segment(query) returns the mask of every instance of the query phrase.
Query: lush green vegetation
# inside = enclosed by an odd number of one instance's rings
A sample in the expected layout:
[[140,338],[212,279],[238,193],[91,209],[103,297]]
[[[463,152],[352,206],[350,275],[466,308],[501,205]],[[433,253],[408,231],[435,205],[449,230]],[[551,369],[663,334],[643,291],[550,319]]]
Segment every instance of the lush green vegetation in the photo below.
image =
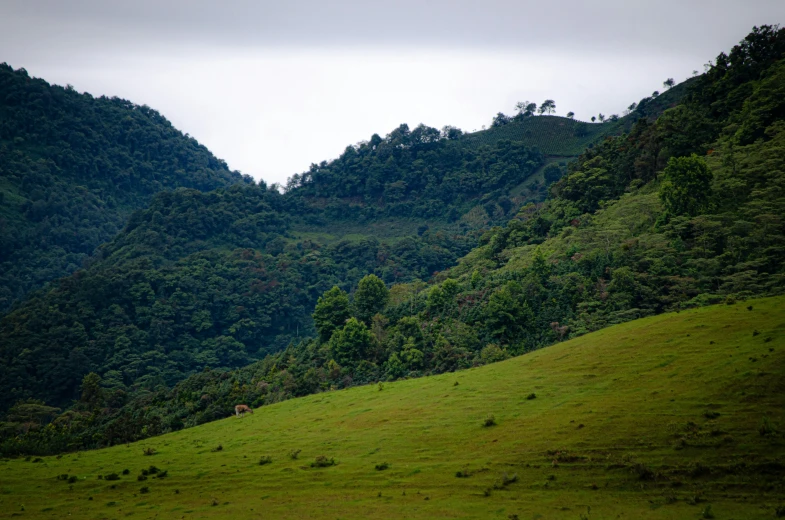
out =
[[178,131],[157,111],[117,98],[97,98],[30,77],[24,69],[14,70],[4,63],[0,65],[0,313],[5,312],[13,301],[22,299],[28,292],[80,268],[99,245],[109,240],[121,229],[132,211],[146,206],[153,194],[166,189],[189,187],[205,191],[250,180],[233,171],[192,138]]
[[31,397],[45,400],[50,405],[63,406],[76,397],[82,376],[91,370],[101,374],[121,405],[127,393],[172,384],[207,367],[241,367],[313,331],[309,316],[318,297],[333,284],[351,288],[364,273],[374,272],[388,283],[422,278],[455,262],[475,242],[470,238],[429,231],[388,244],[370,237],[356,242],[342,241],[323,247],[309,240],[287,240],[288,218],[281,208],[285,201],[279,192],[255,185],[237,186],[206,193],[183,189],[157,195],[147,210],[133,214],[124,232],[98,252],[101,257],[93,266],[60,281],[54,289],[38,292],[0,321],[3,403],[6,408],[19,399]]
[[[285,347],[288,343],[313,332],[310,315],[318,297],[333,284],[350,290],[366,273],[373,273],[388,284],[424,279],[452,265],[477,242],[477,230],[491,222],[503,222],[519,204],[504,195],[542,165],[542,155],[507,140],[469,152],[457,142],[454,128],[444,134],[422,126],[411,132],[403,126],[381,140],[350,147],[338,160],[312,168],[311,174],[293,178],[285,195],[263,185],[238,185],[206,193],[183,189],[154,196],[146,210],[133,213],[122,233],[98,249],[88,268],[35,295],[0,321],[3,396],[0,405],[6,409],[19,399],[42,399],[50,405],[66,406],[78,396],[80,379],[91,370],[103,375],[105,386],[115,394],[114,406],[121,406],[129,397],[172,384],[206,368],[237,368]],[[384,195],[373,183],[357,184],[357,176],[365,170],[383,175],[401,196]],[[351,235],[345,224],[351,221],[360,235],[341,240],[341,234]],[[357,228],[356,221],[364,222],[367,229]],[[387,227],[383,234],[372,227]]]
[[[5,426],[4,453],[46,452],[131,441],[228,415],[239,399],[258,406],[333,388],[442,373],[497,361],[614,324],[669,311],[783,292],[785,288],[785,127],[782,90],[785,31],[774,27],[757,28],[727,56],[720,55],[708,73],[694,80],[682,102],[655,119],[639,117],[629,132],[597,143],[566,168],[506,139],[472,153],[454,129],[400,128],[387,136],[349,148],[339,160],[313,167],[306,176],[294,177],[285,195],[262,186],[234,186],[206,194],[185,190],[159,195],[149,209],[132,217],[124,233],[100,250],[100,259],[0,320],[1,406],[34,407],[46,423],[56,412],[46,405],[66,406],[80,394],[80,381],[91,370],[101,375],[82,382],[82,400],[53,421],[64,426],[46,431],[16,419],[25,415],[14,407]],[[349,215],[375,226],[387,219],[425,222],[423,212],[441,203],[456,211],[461,224],[449,224],[450,215],[419,225],[415,236],[338,242],[312,240]],[[514,191],[541,174],[543,182],[553,183],[546,202],[526,204],[505,227],[497,226],[482,235],[479,245],[447,271],[470,248],[471,234],[450,233],[459,228],[463,233],[508,215]],[[388,186],[370,182],[384,163],[392,182],[411,198],[405,201],[385,196]],[[484,182],[484,173],[498,171],[477,188],[491,196],[462,190],[463,182]],[[85,384],[101,387],[100,398],[84,399]],[[236,373],[222,370],[260,360]],[[637,103],[643,112],[655,101]]]
[[[230,418],[134,444],[61,456],[0,461],[0,517],[71,518],[121,517],[298,518],[581,518],[776,518],[783,508],[783,392],[785,300],[781,297],[684,311],[619,325],[499,363],[456,373],[323,393],[268,406],[242,418]],[[256,386],[267,373],[261,365],[255,374],[251,370],[225,376],[224,384],[241,388]],[[213,397],[183,388],[171,407],[189,408]]]
[[299,203],[298,214],[307,214],[317,208],[321,211],[308,222],[317,225],[325,221],[349,220],[363,222],[385,217],[410,217],[440,221],[454,222],[471,209],[482,204],[489,218],[495,221],[503,220],[515,206],[508,193],[542,165],[543,159],[540,153],[519,142],[501,139],[480,147],[465,146],[459,129],[447,127],[442,131],[421,125],[411,131],[405,123],[383,138],[375,133],[369,141],[348,147],[337,160],[312,165],[309,171],[291,178],[287,187],[287,194],[292,203]]

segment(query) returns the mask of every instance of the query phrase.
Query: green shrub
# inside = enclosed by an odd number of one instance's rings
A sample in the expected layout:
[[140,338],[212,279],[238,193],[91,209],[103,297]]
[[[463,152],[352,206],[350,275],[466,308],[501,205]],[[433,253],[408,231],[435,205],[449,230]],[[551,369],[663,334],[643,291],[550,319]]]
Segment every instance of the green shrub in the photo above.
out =
[[164,470],[157,473],[156,478],[160,479],[168,476],[168,470]]
[[147,480],[148,477],[146,475],[142,474],[140,475],[138,475],[137,478],[138,481],[142,481]]
[[127,475],[130,474],[130,470],[128,469],[124,469],[122,472],[123,475]]
[[537,397],[535,393],[531,393],[527,395],[526,399],[528,400],[532,400],[536,398]]
[[112,473],[105,475],[104,479],[108,481],[113,481],[120,480],[120,476],[116,473]]
[[318,468],[332,466],[336,464],[333,458],[329,458],[329,459],[325,456],[317,456],[315,460],[310,466]]
[[264,465],[269,464],[273,461],[272,460],[271,456],[261,456],[259,460],[259,465]]
[[144,494],[149,493],[149,487],[145,487],[147,486],[140,488],[140,494]]
[[212,449],[211,451],[214,452],[219,452],[223,450],[223,446],[219,444],[219,445]]
[[151,456],[156,454],[158,452],[154,449],[156,448],[148,447],[143,449],[143,455],[147,456]]
[[378,471],[382,471],[387,469],[389,468],[389,464],[386,462],[383,463],[375,465],[375,469]]
[[497,424],[495,419],[495,415],[489,414],[486,418],[483,423],[483,427],[489,427],[494,426]]
[[300,449],[296,449],[298,450],[294,450],[290,451],[289,455],[290,459],[295,460],[297,460],[300,452],[303,451]]
[[78,479],[78,477],[76,476],[71,476],[68,478],[68,482],[71,484],[76,483]]
[[496,482],[494,485],[494,489],[504,489],[509,485],[518,481],[518,474],[509,475],[505,472]]

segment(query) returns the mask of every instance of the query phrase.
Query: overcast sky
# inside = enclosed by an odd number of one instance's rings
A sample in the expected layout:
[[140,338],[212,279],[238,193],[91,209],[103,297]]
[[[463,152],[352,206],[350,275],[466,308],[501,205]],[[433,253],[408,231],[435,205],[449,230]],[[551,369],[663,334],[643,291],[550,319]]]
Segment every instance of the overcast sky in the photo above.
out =
[[455,125],[467,131],[482,128],[499,111],[511,114],[517,101],[555,99],[558,114],[574,111],[581,120],[600,113],[621,113],[626,106],[660,88],[668,76],[680,81],[744,37],[754,25],[785,22],[784,0],[634,0],[385,0],[222,0],[0,0],[0,60],[44,79],[96,95],[115,95],[158,109],[182,131],[191,134],[234,168],[272,184],[307,169],[310,163],[337,157],[347,145],[369,138],[374,132],[384,135],[400,124]]

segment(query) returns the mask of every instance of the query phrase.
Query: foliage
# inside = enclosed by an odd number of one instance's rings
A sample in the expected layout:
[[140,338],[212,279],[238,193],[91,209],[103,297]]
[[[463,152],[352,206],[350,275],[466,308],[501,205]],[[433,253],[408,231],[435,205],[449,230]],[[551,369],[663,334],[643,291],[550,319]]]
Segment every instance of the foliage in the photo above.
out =
[[387,304],[389,297],[389,291],[384,282],[375,275],[371,274],[361,279],[354,294],[353,303],[354,313],[357,318],[368,325],[374,315],[384,310]]
[[100,244],[109,240],[119,231],[132,211],[146,206],[154,194],[162,190],[185,187],[206,191],[236,183],[250,183],[251,179],[231,170],[193,138],[178,131],[162,115],[146,106],[139,106],[120,98],[96,98],[31,77],[24,69],[14,70],[4,63],[0,65],[0,312],[6,311],[12,303],[47,282],[71,273],[81,267]]
[[337,160],[312,165],[308,172],[294,175],[287,185],[287,196],[312,225],[322,223],[326,220],[351,220],[365,222],[384,217],[411,217],[453,221],[474,207],[500,198],[531,175],[543,162],[542,154],[520,143],[499,139],[480,147],[468,146],[460,136],[421,125],[411,131],[405,123],[383,138],[374,133],[370,140],[347,148]]
[[659,192],[660,197],[666,210],[675,215],[688,215],[693,216],[707,211],[709,203],[712,198],[711,193],[712,174],[704,159],[693,154],[688,157],[671,157],[666,167],[663,171],[663,179]]
[[171,385],[207,367],[239,368],[311,333],[310,315],[321,293],[337,284],[350,288],[369,271],[389,283],[425,277],[449,265],[470,248],[472,237],[450,237],[437,230],[384,243],[372,237],[352,242],[345,240],[326,245],[308,240],[295,241],[287,237],[289,221],[281,194],[261,186],[235,186],[205,194],[189,189],[156,195],[149,209],[133,214],[124,232],[100,249],[100,261],[62,281],[50,291],[35,293],[23,306],[0,319],[0,354],[3,358],[0,405],[5,409],[18,400],[36,396],[49,404],[66,405],[77,396],[82,377],[92,370],[103,378],[107,403],[119,407],[128,396]]
[[354,365],[359,361],[368,357],[373,345],[374,339],[370,332],[364,323],[353,317],[348,320],[344,327],[335,331],[332,335],[328,344],[330,352],[336,361],[343,365]]
[[350,307],[348,294],[335,285],[333,288],[326,292],[318,300],[313,315],[314,323],[322,341],[328,341],[335,330],[343,326],[350,317]]

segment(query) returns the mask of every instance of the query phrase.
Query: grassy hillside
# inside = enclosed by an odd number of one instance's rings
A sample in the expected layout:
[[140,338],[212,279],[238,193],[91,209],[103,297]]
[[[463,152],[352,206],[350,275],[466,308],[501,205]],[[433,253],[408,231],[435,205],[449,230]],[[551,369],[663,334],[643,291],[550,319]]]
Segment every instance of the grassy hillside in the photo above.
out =
[[[667,314],[622,324],[493,365],[456,373],[323,393],[268,406],[243,419],[231,418],[134,444],[64,456],[0,461],[0,518],[122,518],[501,518],[774,518],[776,509],[785,506],[783,419],[785,380],[785,298],[779,297]],[[137,479],[152,465],[166,472],[165,478]],[[335,466],[311,467],[320,456],[335,461]],[[482,426],[491,414],[496,425]],[[260,466],[260,457],[271,457],[271,462]],[[156,450],[153,456],[141,456],[145,449]],[[115,472],[120,480],[106,479]]]
[[530,117],[501,126],[469,134],[463,137],[463,141],[469,146],[477,146],[490,144],[500,139],[506,139],[522,142],[529,146],[537,146],[545,155],[572,157],[576,156],[583,152],[588,145],[597,141],[606,135],[612,135],[619,132],[619,123],[592,124],[557,116],[540,116]]
[[509,140],[520,143],[528,147],[535,147],[547,156],[571,158],[579,155],[587,149],[607,136],[614,136],[630,130],[635,122],[643,117],[656,118],[665,110],[674,106],[681,101],[695,80],[691,79],[676,86],[656,97],[643,98],[634,111],[616,121],[607,121],[603,123],[589,123],[564,117],[547,115],[534,117],[514,118],[507,124],[463,135],[460,142],[470,148],[493,144],[500,140]]

